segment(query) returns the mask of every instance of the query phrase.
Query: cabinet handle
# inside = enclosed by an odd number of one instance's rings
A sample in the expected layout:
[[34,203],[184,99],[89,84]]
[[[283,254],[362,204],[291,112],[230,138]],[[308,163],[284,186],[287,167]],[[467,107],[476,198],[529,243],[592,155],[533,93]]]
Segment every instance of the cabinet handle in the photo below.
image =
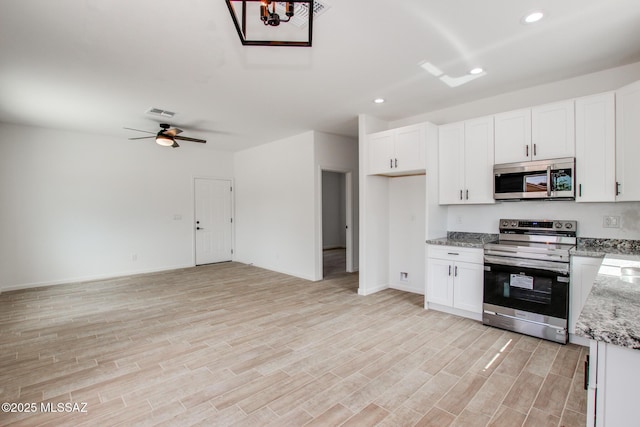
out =
[[533,155],[536,156],[537,154],[537,144],[534,143],[533,146]]
[[455,266],[454,271],[454,276],[457,277],[458,275],[458,268],[459,267]]
[[582,197],[582,184],[579,184],[579,197]]
[[584,390],[588,390],[589,382],[589,355],[587,355],[584,364]]
[[463,200],[463,191],[461,188],[460,193],[460,200]]
[[616,182],[615,187],[615,196],[620,195],[620,183],[618,182]]
[[390,159],[390,168],[393,168],[393,159]]
[[467,188],[466,193],[466,200],[470,199],[469,198],[469,191]]
[[525,151],[526,157],[529,157],[529,145],[525,145]]
[[448,275],[451,276],[451,265],[449,265],[448,268]]
[[448,255],[459,255],[459,253],[448,252]]
[[398,162],[396,157],[395,162],[395,166],[397,169],[398,165]]

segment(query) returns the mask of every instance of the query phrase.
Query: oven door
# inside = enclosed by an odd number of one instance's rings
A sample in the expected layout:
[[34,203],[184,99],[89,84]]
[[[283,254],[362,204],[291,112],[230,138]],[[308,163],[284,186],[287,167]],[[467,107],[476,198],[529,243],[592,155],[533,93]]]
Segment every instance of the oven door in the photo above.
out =
[[[535,262],[526,260],[506,258],[499,263],[495,257],[485,256],[484,270],[484,304],[499,307],[505,307],[513,310],[517,317],[524,317],[546,323],[545,318],[553,318],[566,321],[568,317],[569,291],[569,277],[568,264],[564,263]],[[549,269],[544,268],[548,263]],[[527,316],[528,312],[534,316]]]

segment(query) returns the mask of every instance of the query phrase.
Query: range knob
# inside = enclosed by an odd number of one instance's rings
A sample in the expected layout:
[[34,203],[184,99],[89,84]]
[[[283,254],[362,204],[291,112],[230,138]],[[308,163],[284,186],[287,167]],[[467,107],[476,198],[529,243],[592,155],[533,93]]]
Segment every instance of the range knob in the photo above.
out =
[[518,222],[516,221],[512,221],[511,224],[512,227],[516,227],[518,226]]
[[503,227],[507,227],[509,224],[509,222],[507,221],[503,221],[502,224]]
[[554,226],[559,229],[560,228],[562,228],[562,223],[558,222],[556,222]]
[[566,223],[565,226],[566,229],[571,229],[573,227],[571,223]]

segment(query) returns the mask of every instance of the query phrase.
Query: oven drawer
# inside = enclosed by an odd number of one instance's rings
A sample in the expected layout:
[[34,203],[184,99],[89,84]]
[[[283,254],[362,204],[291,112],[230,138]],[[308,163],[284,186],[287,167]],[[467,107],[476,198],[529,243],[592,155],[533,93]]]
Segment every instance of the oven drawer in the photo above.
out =
[[466,262],[481,264],[483,263],[484,252],[482,248],[471,248],[450,246],[434,245],[428,245],[427,252],[427,257],[441,259]]

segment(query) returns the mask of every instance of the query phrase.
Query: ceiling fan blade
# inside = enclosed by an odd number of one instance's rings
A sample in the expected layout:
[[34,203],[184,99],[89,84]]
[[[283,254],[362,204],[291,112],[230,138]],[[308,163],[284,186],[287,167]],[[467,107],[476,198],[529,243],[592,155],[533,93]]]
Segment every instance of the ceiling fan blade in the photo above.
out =
[[153,135],[151,136],[140,137],[130,138],[127,139],[131,140],[136,140],[145,139],[154,138],[155,136]]
[[206,140],[200,139],[192,138],[181,136],[175,136],[174,139],[179,140],[194,142],[202,143],[206,143]]
[[174,148],[178,148],[180,147],[174,139],[173,145],[172,143],[171,147]]
[[156,132],[154,132],[143,130],[135,129],[133,128],[123,127],[123,129],[131,130],[141,132],[153,134],[156,134]]
[[172,128],[164,131],[163,133],[168,135],[175,136],[183,132],[181,129],[177,128]]

